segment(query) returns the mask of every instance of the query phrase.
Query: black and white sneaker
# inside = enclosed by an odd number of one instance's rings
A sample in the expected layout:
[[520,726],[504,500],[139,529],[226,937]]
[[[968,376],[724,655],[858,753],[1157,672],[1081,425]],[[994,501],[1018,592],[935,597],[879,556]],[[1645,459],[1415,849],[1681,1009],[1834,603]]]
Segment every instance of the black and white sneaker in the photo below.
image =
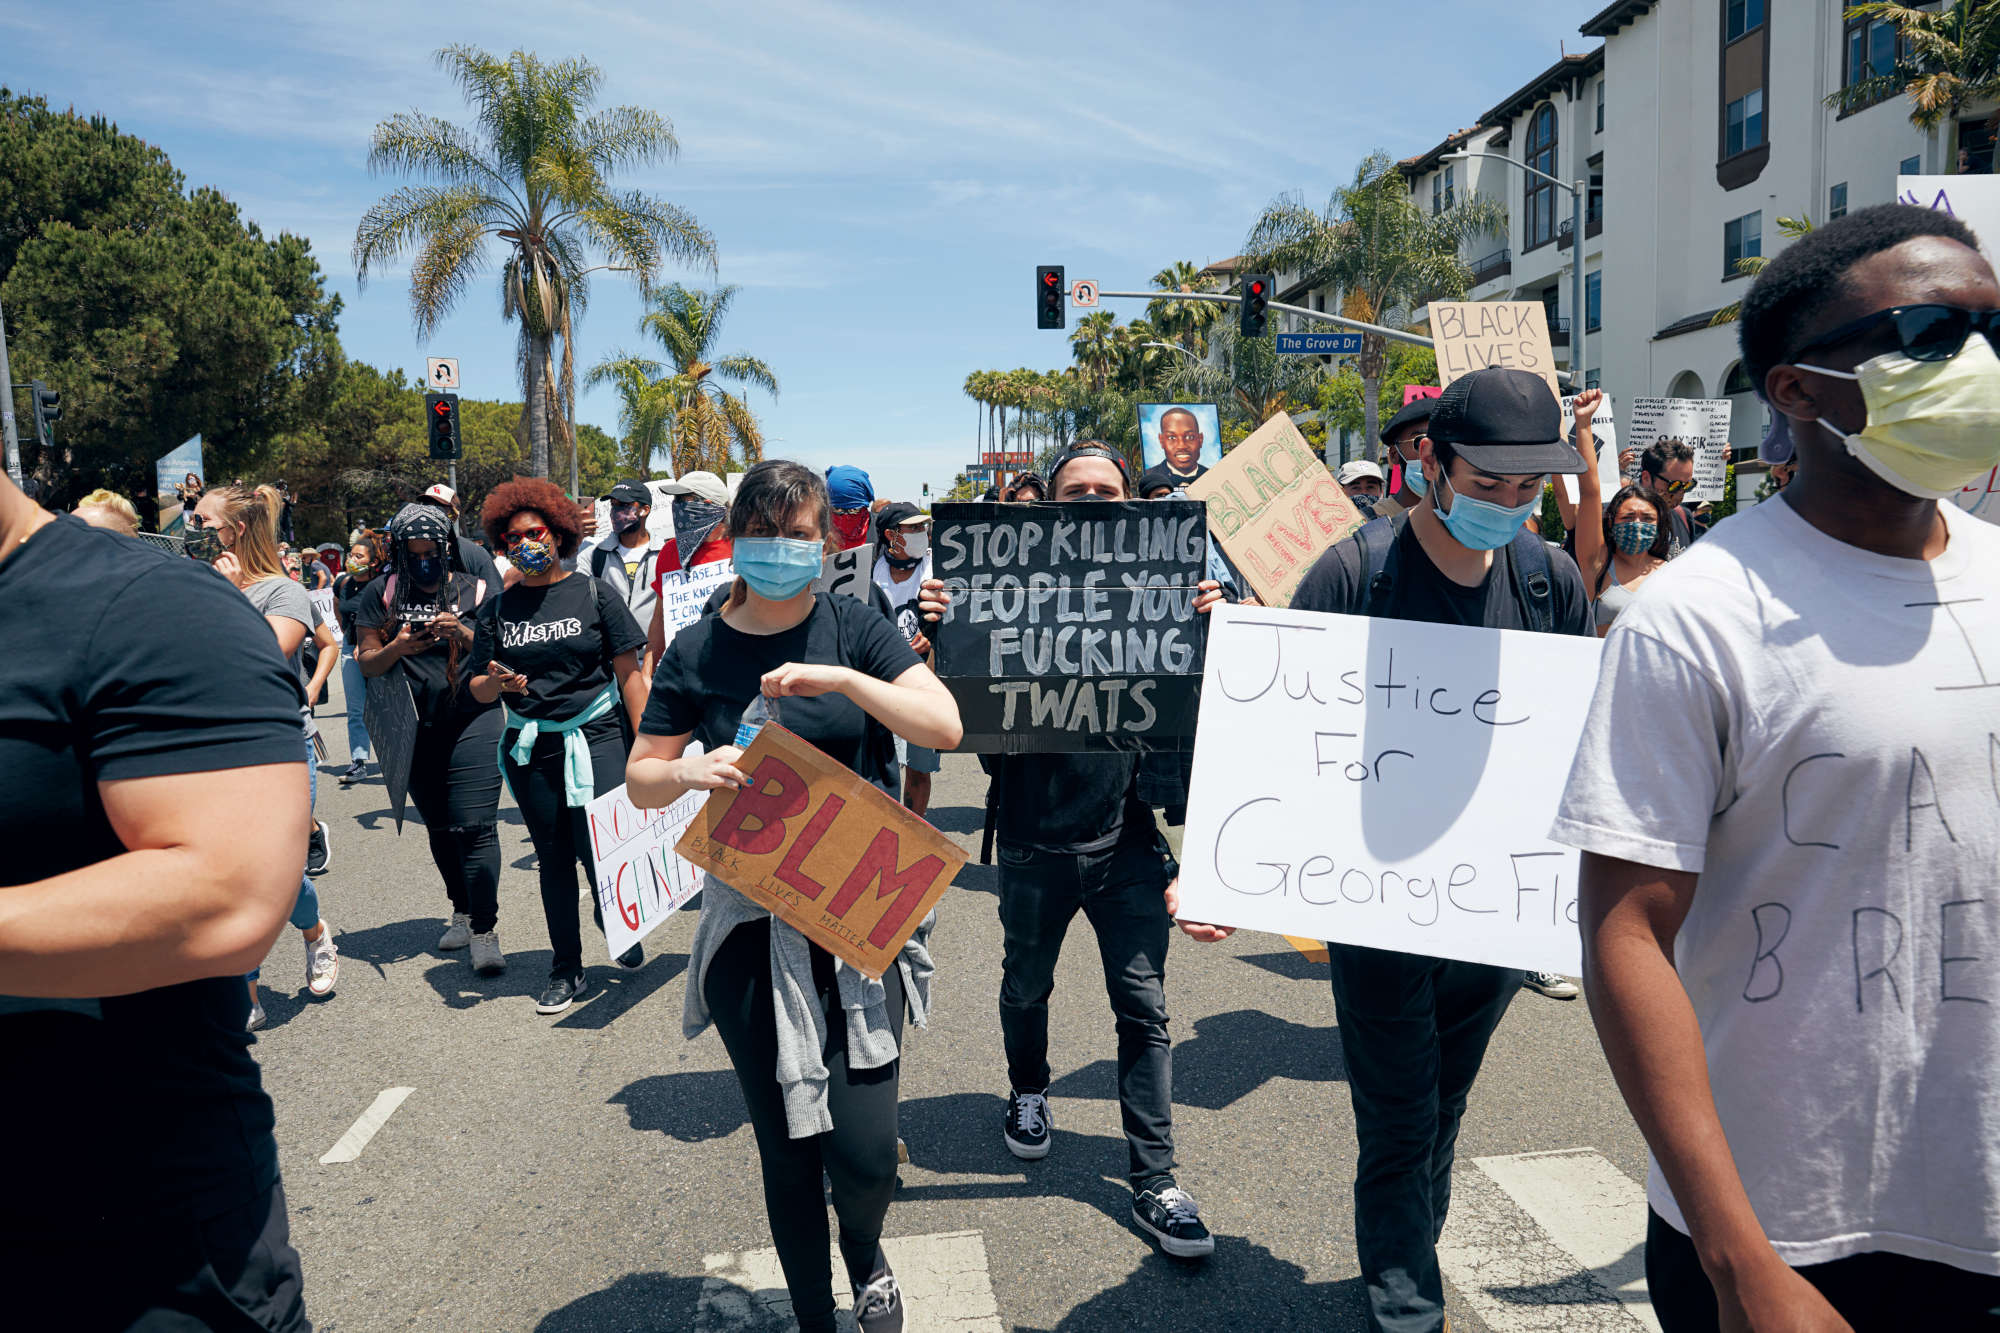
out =
[[1205,1258],[1214,1251],[1214,1238],[1200,1220],[1197,1205],[1191,1197],[1171,1182],[1162,1182],[1147,1191],[1134,1193],[1133,1222],[1153,1237],[1165,1253],[1175,1258]]
[[1048,1155],[1051,1143],[1052,1117],[1045,1094],[1014,1091],[1010,1093],[1004,1124],[1004,1137],[1009,1151],[1019,1159],[1038,1160]]
[[579,972],[572,976],[552,976],[536,1007],[536,1013],[544,1015],[551,1015],[563,1012],[575,1001],[584,998],[589,992],[589,980],[585,973]]
[[338,780],[339,784],[342,788],[350,787],[364,778],[366,774],[367,765],[365,761],[357,760],[341,773]]
[[1557,974],[1531,971],[1524,976],[1523,985],[1548,998],[1560,1000],[1572,1000],[1580,996],[1580,987],[1574,982]]
[[309,836],[308,853],[305,864],[305,875],[315,878],[325,875],[330,867],[331,858],[328,826],[322,821],[315,821]]
[[632,947],[619,955],[615,960],[618,967],[625,970],[637,970],[645,964],[645,956],[642,944],[635,943]]
[[854,1292],[854,1315],[858,1333],[902,1333],[904,1325],[900,1290],[893,1272],[885,1266],[882,1272]]

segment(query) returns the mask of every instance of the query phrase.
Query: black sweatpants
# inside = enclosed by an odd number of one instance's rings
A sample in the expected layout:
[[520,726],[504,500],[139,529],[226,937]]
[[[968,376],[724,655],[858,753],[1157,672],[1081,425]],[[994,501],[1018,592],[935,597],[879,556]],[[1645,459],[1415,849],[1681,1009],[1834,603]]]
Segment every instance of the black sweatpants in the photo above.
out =
[[[840,1222],[839,1244],[851,1285],[862,1285],[880,1269],[879,1241],[896,1183],[899,1060],[872,1070],[851,1070],[847,1063],[846,1028],[829,955],[811,945],[827,1034],[822,1060],[827,1068],[832,1131],[807,1138],[789,1138],[781,1087],[774,1077],[777,1049],[767,918],[738,926],[725,938],[707,967],[704,996],[739,1080],[758,1147],[769,1223],[801,1333],[832,1333],[834,1306],[822,1173],[831,1182],[833,1205]],[[890,966],[883,979],[893,1031],[900,1050],[906,1001],[899,966]]]
[[[503,756],[507,780],[520,808],[536,852],[541,898],[552,946],[551,977],[574,975],[582,970],[582,941],[577,909],[577,863],[581,858],[591,890],[592,917],[602,929],[585,807],[568,805],[564,775],[563,737],[546,732],[538,737],[526,766],[515,764],[510,753]],[[629,748],[622,709],[585,727],[593,768],[594,795],[605,795],[623,784]]]
[[469,914],[474,933],[491,932],[497,923],[501,855],[496,825],[501,779],[495,756],[504,719],[503,711],[497,707],[457,716],[419,730],[413,754],[408,795],[424,821],[432,855],[455,913]]

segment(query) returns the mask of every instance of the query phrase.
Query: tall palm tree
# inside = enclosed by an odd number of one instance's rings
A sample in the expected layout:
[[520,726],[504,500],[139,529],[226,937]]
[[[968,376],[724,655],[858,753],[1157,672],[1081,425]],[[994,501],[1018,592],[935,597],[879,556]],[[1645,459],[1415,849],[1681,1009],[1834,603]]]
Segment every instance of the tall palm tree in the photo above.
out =
[[1122,357],[1115,340],[1116,315],[1108,310],[1096,310],[1080,318],[1069,339],[1076,364],[1089,376],[1094,387],[1101,392],[1110,376],[1120,367]]
[[[418,338],[428,339],[488,259],[489,240],[501,243],[502,316],[519,324],[519,356],[533,475],[548,476],[550,425],[573,414],[571,325],[587,304],[589,259],[595,254],[635,274],[644,290],[664,260],[714,265],[714,240],[688,212],[651,194],[613,188],[610,178],[620,170],[674,157],[679,147],[668,119],[653,110],[627,106],[588,114],[602,77],[599,68],[580,58],[546,64],[526,50],[503,58],[459,44],[435,53],[474,110],[474,126],[469,129],[417,111],[395,114],[376,126],[369,158],[370,170],[431,180],[399,187],[370,207],[358,224],[353,252],[358,284],[375,268],[412,250],[411,303]],[[558,339],[563,345],[561,377],[551,350]]]
[[[1329,287],[1343,293],[1343,314],[1372,323],[1385,324],[1433,300],[1462,298],[1473,277],[1460,257],[1461,245],[1506,225],[1503,205],[1475,195],[1434,216],[1417,204],[1393,158],[1378,150],[1360,163],[1350,184],[1336,188],[1323,212],[1314,210],[1295,195],[1281,196],[1258,218],[1245,244],[1246,268],[1291,271],[1309,285]],[[1364,333],[1359,369],[1363,380],[1367,439],[1377,439],[1377,389],[1382,367],[1384,338]]]
[[2000,0],[1952,0],[1937,11],[1896,3],[1863,3],[1845,9],[1845,18],[1881,18],[1894,24],[1899,35],[1893,69],[1858,81],[1825,97],[1826,105],[1845,111],[1857,110],[1901,91],[1909,100],[1909,123],[1928,132],[1945,127],[1944,172],[1957,172],[1958,116],[1971,105],[2000,99]]
[[1320,386],[1330,378],[1329,370],[1313,357],[1278,355],[1273,334],[1255,339],[1243,339],[1235,323],[1219,325],[1211,340],[1216,365],[1180,359],[1164,384],[1173,401],[1210,401],[1227,403],[1254,428],[1280,411],[1294,414],[1316,407]]
[[[1169,298],[1151,300],[1147,307],[1147,318],[1162,335],[1196,356],[1205,356],[1207,330],[1224,316],[1225,308],[1221,303]],[[1154,289],[1174,293],[1214,292],[1219,284],[1214,276],[1205,274],[1190,260],[1176,261],[1153,276],[1151,284]]]
[[647,386],[632,396],[637,424],[656,422],[664,426],[676,474],[695,469],[725,471],[733,461],[755,462],[761,459],[765,440],[756,418],[744,398],[723,388],[723,382],[763,389],[775,398],[780,393],[777,377],[765,360],[743,353],[718,355],[715,350],[723,324],[740,288],[730,284],[705,292],[675,282],[654,295],[652,306],[639,325],[665,350],[665,362],[621,352],[592,368],[586,383],[618,385],[623,401],[629,384]]
[[1147,321],[1142,319],[1133,321],[1114,330],[1113,341],[1118,357],[1117,379],[1120,387],[1130,390],[1142,390],[1148,386],[1165,353],[1159,342],[1163,334]]

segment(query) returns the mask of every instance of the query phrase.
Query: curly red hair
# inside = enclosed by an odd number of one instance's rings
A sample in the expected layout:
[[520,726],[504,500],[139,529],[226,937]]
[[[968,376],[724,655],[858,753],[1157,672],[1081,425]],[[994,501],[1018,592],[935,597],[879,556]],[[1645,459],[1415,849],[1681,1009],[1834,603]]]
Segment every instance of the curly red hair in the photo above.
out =
[[504,534],[515,517],[522,512],[532,511],[540,515],[555,538],[559,557],[565,560],[573,557],[581,541],[582,531],[577,506],[552,481],[536,478],[516,478],[497,487],[487,496],[481,511],[482,528],[496,554],[505,554]]

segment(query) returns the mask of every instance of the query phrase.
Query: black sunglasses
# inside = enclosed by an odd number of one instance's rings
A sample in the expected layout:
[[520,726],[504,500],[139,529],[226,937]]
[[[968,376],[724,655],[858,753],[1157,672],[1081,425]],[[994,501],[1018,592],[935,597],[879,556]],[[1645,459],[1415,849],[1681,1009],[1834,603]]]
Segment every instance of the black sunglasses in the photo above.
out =
[[2000,310],[1973,311],[1943,304],[1914,304],[1887,308],[1841,326],[1799,347],[1792,360],[1811,350],[1841,343],[1888,323],[1892,324],[1900,351],[1914,360],[1929,362],[1948,360],[1958,354],[1969,334],[1977,330],[2000,349]]

